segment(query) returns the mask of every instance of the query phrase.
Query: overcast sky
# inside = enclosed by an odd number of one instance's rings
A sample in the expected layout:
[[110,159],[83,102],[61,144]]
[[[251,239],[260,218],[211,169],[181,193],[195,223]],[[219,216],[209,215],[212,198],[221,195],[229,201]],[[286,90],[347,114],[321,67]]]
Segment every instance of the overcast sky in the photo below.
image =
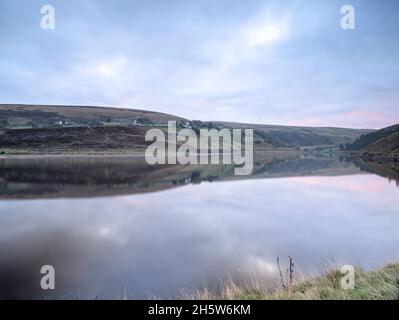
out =
[[[0,103],[66,104],[112,106],[147,109],[179,115],[192,119],[215,120],[276,124],[378,128],[399,122],[399,1],[395,0],[297,0],[293,1],[173,0],[152,1],[66,0],[0,0]],[[340,27],[341,7],[346,4],[352,4],[356,11],[356,30],[345,30]],[[44,30],[40,27],[41,5],[50,4],[55,8],[55,30]]]

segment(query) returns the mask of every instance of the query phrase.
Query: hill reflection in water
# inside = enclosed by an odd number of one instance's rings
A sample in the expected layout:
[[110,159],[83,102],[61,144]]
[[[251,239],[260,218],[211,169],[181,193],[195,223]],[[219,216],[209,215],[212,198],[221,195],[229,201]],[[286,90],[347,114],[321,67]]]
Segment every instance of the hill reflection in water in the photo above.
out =
[[136,194],[164,190],[187,184],[232,180],[304,176],[327,176],[359,174],[363,171],[374,173],[399,182],[399,163],[374,163],[357,160],[353,162],[332,157],[322,158],[307,158],[281,155],[277,154],[259,154],[254,157],[254,168],[252,174],[248,176],[234,176],[234,165],[162,165],[154,166],[148,165],[143,157],[115,157],[93,158],[84,157],[68,158],[22,159],[0,159],[0,198],[4,199],[37,198],[71,198]]

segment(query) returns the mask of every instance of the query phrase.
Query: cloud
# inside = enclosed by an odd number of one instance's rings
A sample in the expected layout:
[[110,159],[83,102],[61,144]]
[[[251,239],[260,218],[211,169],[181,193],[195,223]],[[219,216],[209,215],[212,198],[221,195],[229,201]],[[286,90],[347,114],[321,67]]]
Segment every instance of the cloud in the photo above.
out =
[[93,68],[94,74],[108,78],[112,78],[116,79],[121,76],[124,68],[126,67],[127,63],[127,59],[124,57],[118,57],[108,61],[103,61],[96,64],[95,64]]
[[275,21],[271,21],[270,22],[271,18],[261,19],[261,21],[246,28],[245,32],[247,37],[249,46],[252,48],[259,48],[264,47],[271,46],[286,38],[288,33],[289,17],[287,16],[277,22]]
[[[178,1],[147,4],[120,0],[111,4],[105,1],[69,2],[56,2],[56,29],[50,33],[40,30],[39,23],[40,2],[32,1],[20,11],[11,0],[1,2],[0,57],[0,102],[7,103],[89,104],[127,107],[137,107],[175,114],[194,119],[236,121],[260,123],[329,125],[333,126],[382,127],[399,121],[396,105],[396,94],[399,84],[398,62],[399,44],[394,41],[399,22],[396,13],[399,5],[392,2],[383,7],[370,3],[356,3],[359,25],[355,32],[344,32],[339,28],[340,12],[340,1],[327,2],[267,1],[251,0],[244,5],[223,0],[216,3],[206,0],[194,3]],[[377,112],[379,116],[374,118],[370,112]],[[350,115],[363,112],[359,117]]]

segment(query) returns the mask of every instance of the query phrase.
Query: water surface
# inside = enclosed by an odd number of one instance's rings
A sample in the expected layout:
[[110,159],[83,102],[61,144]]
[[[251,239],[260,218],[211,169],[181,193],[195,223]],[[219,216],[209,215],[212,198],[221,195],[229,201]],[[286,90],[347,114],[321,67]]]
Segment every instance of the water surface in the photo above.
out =
[[[253,175],[244,179],[231,176],[232,168],[219,166],[207,167],[175,167],[147,168],[141,164],[116,161],[80,160],[48,160],[0,161],[0,298],[119,298],[126,295],[130,298],[169,297],[176,295],[179,288],[196,288],[206,284],[211,286],[227,274],[237,277],[244,277],[255,273],[273,277],[277,277],[276,256],[284,263],[288,255],[293,256],[297,272],[318,273],[325,265],[347,263],[370,269],[399,258],[399,201],[397,183],[398,166],[378,163],[353,163],[336,159],[268,159],[258,160]],[[40,267],[47,264],[54,265],[56,272],[56,289],[50,293],[40,289]]]

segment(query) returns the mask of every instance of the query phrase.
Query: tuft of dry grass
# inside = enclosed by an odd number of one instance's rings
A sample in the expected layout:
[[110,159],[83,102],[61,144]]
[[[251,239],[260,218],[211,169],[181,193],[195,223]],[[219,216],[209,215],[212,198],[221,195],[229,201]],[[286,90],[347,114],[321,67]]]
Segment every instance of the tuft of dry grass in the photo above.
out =
[[239,281],[235,281],[231,276],[221,279],[215,287],[211,288],[204,286],[200,289],[188,290],[181,290],[178,298],[186,300],[233,300],[242,299],[249,300],[262,299],[262,297],[275,293],[279,285],[278,281],[261,275],[253,275]]

